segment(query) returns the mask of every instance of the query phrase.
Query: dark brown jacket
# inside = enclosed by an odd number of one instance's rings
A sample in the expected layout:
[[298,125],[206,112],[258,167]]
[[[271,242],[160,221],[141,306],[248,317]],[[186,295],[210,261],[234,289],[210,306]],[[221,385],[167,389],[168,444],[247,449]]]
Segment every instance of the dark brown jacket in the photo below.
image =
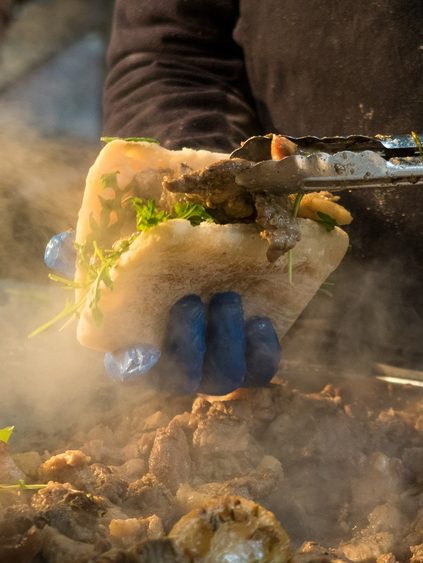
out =
[[250,135],[262,132],[277,131],[292,135],[328,135],[390,133],[401,133],[423,129],[423,0],[295,0],[117,0],[108,60],[110,68],[105,91],[105,134],[126,136],[143,135],[156,137],[167,147],[193,146],[229,150]]

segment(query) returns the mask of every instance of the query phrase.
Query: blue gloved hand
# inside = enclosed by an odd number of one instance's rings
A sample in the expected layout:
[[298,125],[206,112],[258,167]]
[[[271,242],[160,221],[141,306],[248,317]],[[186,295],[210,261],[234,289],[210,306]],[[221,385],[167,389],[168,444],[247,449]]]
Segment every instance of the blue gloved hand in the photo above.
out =
[[[213,295],[207,308],[198,295],[186,295],[174,304],[170,311],[162,352],[152,345],[143,343],[113,352],[107,352],[104,357],[105,369],[113,379],[121,382],[136,379],[150,372],[156,366],[155,381],[159,388],[180,394],[200,392],[217,395],[224,395],[242,386],[254,387],[267,384],[276,373],[281,357],[281,349],[277,335],[270,320],[265,317],[252,317],[244,321],[241,297],[236,292],[224,292]],[[53,236],[47,245],[44,260],[48,267],[68,277],[73,278],[75,261],[74,234],[71,230]]]
[[75,267],[76,253],[74,244],[75,242],[75,232],[72,230],[68,230],[54,235],[49,241],[46,246],[44,254],[44,262],[47,267],[61,274],[70,279],[73,279],[75,274]]
[[118,352],[105,354],[105,368],[113,378],[121,381],[131,379],[147,373],[157,364],[155,376],[158,388],[179,394],[187,394],[199,392],[215,395],[223,395],[243,386],[252,387],[266,385],[276,373],[281,357],[281,349],[278,338],[270,320],[265,317],[251,317],[244,323],[241,297],[235,291],[214,294],[207,308],[198,295],[187,295],[175,303],[171,309],[161,354],[157,349],[141,344]]

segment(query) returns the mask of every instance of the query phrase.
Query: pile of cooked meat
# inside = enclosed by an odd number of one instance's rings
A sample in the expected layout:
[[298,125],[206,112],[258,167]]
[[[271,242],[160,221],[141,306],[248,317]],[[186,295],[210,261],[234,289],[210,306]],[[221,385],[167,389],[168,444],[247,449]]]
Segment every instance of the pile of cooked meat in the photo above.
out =
[[[41,490],[0,491],[0,562],[92,562],[286,561],[301,563],[346,561],[387,563],[423,561],[423,424],[422,397],[419,390],[393,390],[383,382],[374,381],[367,394],[362,388],[359,396],[346,384],[336,388],[329,384],[319,393],[303,393],[281,382],[257,389],[241,389],[224,398],[196,397],[170,397],[140,386],[125,387],[119,401],[111,401],[98,424],[56,439],[53,451],[45,451],[45,441],[30,451],[13,451],[13,444],[0,444],[0,483],[47,483]],[[283,547],[284,529],[291,539],[291,548]],[[268,511],[275,514],[282,528]],[[128,402],[122,410],[122,398]]]

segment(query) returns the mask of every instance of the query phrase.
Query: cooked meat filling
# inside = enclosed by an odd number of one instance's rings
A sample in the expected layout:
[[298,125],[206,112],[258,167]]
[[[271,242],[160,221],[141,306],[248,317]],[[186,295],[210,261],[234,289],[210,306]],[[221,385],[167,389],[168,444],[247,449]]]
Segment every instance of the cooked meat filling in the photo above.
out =
[[210,213],[218,222],[223,223],[246,221],[256,222],[261,230],[261,236],[269,242],[268,258],[271,262],[295,246],[300,239],[300,234],[297,221],[292,212],[292,207],[286,195],[281,195],[256,192],[250,193],[246,188],[236,183],[236,175],[241,172],[251,167],[254,163],[246,160],[235,158],[218,162],[202,170],[184,174],[178,178],[165,180],[163,184],[164,189],[171,192],[184,194],[187,199],[204,205]]
[[164,189],[174,193],[183,193],[191,201],[201,203],[207,207],[211,215],[219,222],[226,223],[247,219],[254,220],[254,206],[252,197],[246,189],[236,183],[235,176],[242,171],[251,167],[254,163],[241,159],[230,159],[217,162],[201,170],[186,173],[175,179],[165,179],[163,185]]

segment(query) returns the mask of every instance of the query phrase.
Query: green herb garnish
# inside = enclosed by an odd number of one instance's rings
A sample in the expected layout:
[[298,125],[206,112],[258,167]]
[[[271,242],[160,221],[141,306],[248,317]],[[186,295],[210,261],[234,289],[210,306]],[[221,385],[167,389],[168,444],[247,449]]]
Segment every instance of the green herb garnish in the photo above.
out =
[[158,210],[154,200],[146,200],[136,197],[131,198],[131,202],[135,210],[136,216],[136,226],[138,231],[144,231],[156,226],[161,223],[168,220],[171,216],[166,211]]
[[47,484],[26,484],[23,480],[19,480],[16,484],[12,484],[8,485],[4,484],[0,484],[0,492],[14,491],[25,490],[39,490],[47,487]]
[[189,202],[179,202],[174,205],[169,213],[158,209],[154,200],[145,200],[134,197],[131,201],[136,213],[136,223],[138,231],[144,231],[156,226],[161,223],[171,219],[184,219],[189,221],[193,226],[197,226],[202,222],[206,221],[209,222],[214,220],[202,205]]
[[159,141],[153,138],[147,137],[128,137],[124,138],[120,137],[111,137],[105,136],[100,138],[101,141],[107,144],[115,140],[122,140],[128,142],[143,142],[154,143],[159,144]]
[[[102,207],[99,223],[91,215],[90,220],[91,231],[84,245],[75,244],[77,255],[77,262],[83,274],[83,281],[69,280],[55,274],[48,274],[51,280],[62,284],[65,289],[71,290],[80,289],[84,290],[84,296],[77,302],[67,301],[62,311],[45,323],[30,333],[29,337],[35,336],[43,332],[61,320],[78,317],[87,304],[97,327],[102,323],[103,315],[99,306],[103,284],[110,290],[113,290],[112,269],[116,266],[119,259],[124,252],[128,251],[131,245],[142,232],[154,227],[167,220],[179,218],[186,219],[194,226],[198,225],[203,221],[213,221],[203,206],[193,203],[176,203],[170,212],[158,209],[154,200],[144,200],[138,197],[124,197],[132,186],[127,186],[123,189],[119,188],[117,180],[118,172],[102,175],[101,180],[104,189],[109,188],[114,191],[114,198],[107,199],[98,195]],[[128,237],[116,241],[111,248],[103,248],[99,241],[103,243],[110,240],[111,234],[120,233],[122,227],[127,220],[130,211],[134,214],[137,231]]]
[[412,137],[418,149],[420,156],[423,156],[423,147],[420,138],[416,132],[412,131],[411,133],[411,137]]
[[318,211],[317,214],[319,218],[318,222],[321,223],[328,232],[332,231],[337,225],[338,227],[337,221],[332,217],[322,212]]
[[188,202],[179,202],[174,205],[171,214],[171,218],[177,218],[189,220],[192,226],[198,226],[202,222],[214,222],[213,218],[206,210],[202,205]]
[[8,442],[10,438],[13,433],[15,427],[13,426],[7,426],[9,427],[0,428],[0,441],[5,443],[9,443]]
[[40,334],[58,322],[65,319],[69,317],[77,316],[82,310],[84,306],[86,297],[77,302],[66,301],[64,308],[56,315],[51,319],[34,330],[28,335],[28,338],[31,338]]

